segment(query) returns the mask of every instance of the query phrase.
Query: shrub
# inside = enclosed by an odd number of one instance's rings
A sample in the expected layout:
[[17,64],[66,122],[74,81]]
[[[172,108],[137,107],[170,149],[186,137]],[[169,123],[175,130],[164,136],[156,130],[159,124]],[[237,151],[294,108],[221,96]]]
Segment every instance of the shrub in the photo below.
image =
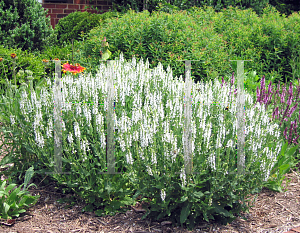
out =
[[88,12],[84,12],[76,11],[61,19],[60,19],[58,23],[55,27],[55,32],[56,32],[59,43],[63,44],[64,42],[69,43],[72,39],[76,40],[80,40],[80,36],[81,32],[85,33],[85,34],[95,27],[99,26],[105,23],[105,22],[107,18],[118,17],[120,14],[117,12],[106,12],[102,14],[92,14]]
[[24,52],[25,50],[36,51],[42,50],[48,45],[52,45],[56,40],[55,34],[50,24],[50,19],[46,17],[46,13],[42,7],[40,3],[35,0],[17,0],[13,1],[9,0],[4,0],[0,2],[0,44],[4,45],[8,48],[21,48]]
[[[186,15],[180,14],[176,15],[172,15],[164,13],[153,15],[153,17],[149,17],[149,12],[145,11],[142,13],[135,14],[134,12],[130,11],[120,19],[111,19],[100,30],[96,28],[91,30],[81,50],[86,58],[90,56],[94,68],[99,66],[100,53],[99,52],[101,43],[100,42],[105,36],[110,45],[110,49],[113,58],[119,56],[120,52],[123,52],[125,57],[129,59],[134,55],[143,57],[144,59],[148,58],[150,63],[151,68],[157,65],[159,61],[166,66],[169,64],[175,69],[174,73],[178,75],[184,73],[184,62],[174,62],[183,58],[187,52],[182,49],[193,46],[198,48],[207,46],[208,41],[194,43],[194,36],[190,34],[194,31],[191,28],[187,29],[187,23],[189,20]],[[221,43],[221,39],[215,35],[210,35],[209,38],[215,45]],[[205,72],[203,69],[201,75],[205,76]],[[193,27],[192,22],[190,22],[191,27]],[[201,52],[202,56],[205,52]],[[195,57],[190,59],[196,59]]]
[[[32,75],[34,79],[34,83],[38,82],[43,75],[44,69],[43,65],[42,60],[39,56],[39,53],[30,53],[27,51],[22,51],[21,49],[5,48],[2,46],[0,46],[0,58],[2,58],[0,62],[0,74],[1,76],[0,83],[2,87],[7,83],[6,78],[14,84],[13,71],[13,62],[15,62],[15,68],[16,82],[17,86],[28,81],[27,79],[27,75],[24,76],[20,73],[27,71],[25,70],[29,70],[35,75]],[[11,58],[11,54],[16,54],[16,58]],[[3,94],[3,90],[7,89],[3,89],[0,94]]]
[[63,44],[64,42],[68,43],[72,40],[70,39],[77,39],[77,34],[74,33],[74,27],[75,27],[84,19],[90,15],[88,12],[83,12],[78,11],[71,13],[65,17],[60,19],[56,25],[55,26],[55,32],[57,36],[57,39],[60,44]]
[[151,17],[148,11],[137,13],[130,11],[121,18],[117,19],[109,19],[106,24],[100,29],[95,28],[90,31],[80,51],[87,59],[89,56],[95,70],[99,65],[101,40],[105,37],[109,43],[113,58],[118,57],[122,51],[126,59],[130,59],[134,56],[138,57],[149,58],[150,68],[155,67],[160,61],[165,67],[171,65],[175,77],[185,74],[185,64],[176,60],[201,60],[192,63],[192,76],[196,82],[203,79],[206,81],[213,77],[219,76],[219,81],[222,76],[226,77],[235,70],[235,63],[228,60],[252,60],[252,62],[245,62],[245,70],[255,70],[259,76],[265,75],[266,80],[275,83],[283,80],[282,76],[286,76],[286,82],[290,80],[291,66],[289,62],[296,49],[296,44],[300,42],[299,29],[296,22],[300,17],[295,14],[287,20],[282,20],[273,7],[269,6],[263,10],[263,16],[258,18],[252,9],[242,10],[230,7],[216,14],[211,7],[198,8],[194,7],[188,11],[183,11],[170,14],[163,12],[152,12]]
[[[267,6],[269,0],[251,0],[253,1],[245,0],[228,0],[224,1],[214,0],[191,1],[187,0],[147,0],[147,10],[151,13],[157,10],[163,11],[171,14],[175,10],[187,10],[193,6],[200,7],[204,7],[204,5],[212,7],[216,12],[220,12],[221,10],[230,6],[236,7],[236,6],[242,9],[252,8],[258,15],[262,15],[262,9]],[[113,8],[119,11],[124,12],[128,11],[130,8],[138,12],[143,12],[143,1],[131,0],[112,0]],[[276,5],[275,3],[271,5]]]
[[[51,81],[55,70],[55,66],[53,62],[49,62],[46,67],[42,60],[53,60],[56,58],[60,59],[64,63],[68,61],[68,63],[73,63],[72,58],[72,43],[64,43],[64,46],[59,46],[57,45],[49,47],[42,51],[41,52],[37,51],[30,53],[26,51],[25,53],[20,49],[8,49],[0,46],[0,84],[2,88],[0,91],[1,95],[6,88],[3,87],[7,83],[6,78],[14,84],[15,84],[15,80],[13,74],[13,62],[15,62],[15,71],[17,88],[19,88],[22,83],[28,83],[28,78],[26,74],[26,69],[32,72],[34,86],[39,82],[41,78],[46,77],[51,77]],[[81,52],[78,50],[80,42],[74,39],[73,47],[74,51]],[[10,54],[15,54],[18,56],[15,60],[11,58]],[[74,63],[78,63],[78,56],[74,55]],[[84,72],[88,74],[88,69]]]

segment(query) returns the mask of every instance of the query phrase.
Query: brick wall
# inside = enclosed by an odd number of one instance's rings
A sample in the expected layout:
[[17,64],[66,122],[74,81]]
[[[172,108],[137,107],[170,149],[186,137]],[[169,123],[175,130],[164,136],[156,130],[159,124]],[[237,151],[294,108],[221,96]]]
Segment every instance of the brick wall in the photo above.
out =
[[[50,17],[51,24],[53,28],[54,29],[59,20],[60,19],[75,11],[82,11],[82,12],[86,11],[92,13],[96,13],[101,14],[100,10],[104,11],[102,13],[109,11],[109,9],[112,9],[112,2],[108,0],[107,1],[93,0],[41,0],[39,1],[42,5],[42,6],[45,10],[48,9],[48,14],[47,12],[46,17]],[[90,9],[92,5],[95,9],[97,6],[98,10],[98,11]],[[86,5],[89,9],[84,9]]]

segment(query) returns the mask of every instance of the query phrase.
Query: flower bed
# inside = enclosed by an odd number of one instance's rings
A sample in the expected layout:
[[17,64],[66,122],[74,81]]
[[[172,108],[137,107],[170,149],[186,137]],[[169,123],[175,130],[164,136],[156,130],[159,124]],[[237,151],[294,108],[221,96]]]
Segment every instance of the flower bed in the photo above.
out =
[[[62,171],[70,174],[50,174],[66,190],[75,192],[89,204],[84,211],[94,210],[97,215],[117,213],[124,206],[134,204],[137,195],[151,202],[144,216],[160,218],[170,215],[174,223],[186,224],[191,228],[198,218],[219,220],[224,223],[232,221],[242,210],[247,210],[247,194],[259,191],[266,184],[277,188],[284,172],[293,164],[290,157],[280,157],[285,147],[276,123],[270,122],[268,114],[263,106],[258,103],[255,107],[252,97],[246,93],[245,103],[246,115],[245,148],[246,162],[245,175],[236,174],[237,169],[234,142],[236,132],[234,116],[236,110],[235,103],[234,87],[219,82],[204,84],[198,83],[192,85],[193,101],[201,103],[192,105],[192,144],[194,171],[198,174],[184,174],[184,139],[185,132],[183,126],[184,82],[173,79],[170,68],[165,72],[160,65],[151,73],[147,71],[149,64],[141,61],[137,64],[134,59],[126,65],[121,55],[114,68],[116,101],[115,106],[116,133],[115,138],[116,145],[115,152],[116,171],[121,174],[110,175],[98,174],[106,171],[106,141],[105,136],[107,121],[106,115],[107,107],[106,97],[108,84],[107,78],[113,74],[102,64],[96,77],[85,75],[75,80],[70,76],[65,76],[62,80],[62,132],[63,142]],[[2,111],[2,115],[6,120],[10,119],[12,125],[5,128],[14,132],[25,158],[32,153],[36,157],[30,162],[42,174],[53,171],[56,162],[53,156],[54,152],[53,127],[54,91],[51,81],[47,78],[47,85],[37,86],[34,92],[24,86],[15,92],[13,98],[3,97],[6,111]],[[17,164],[15,174],[25,169],[11,157]],[[217,101],[221,105],[212,105]],[[277,166],[281,172],[274,170]]]

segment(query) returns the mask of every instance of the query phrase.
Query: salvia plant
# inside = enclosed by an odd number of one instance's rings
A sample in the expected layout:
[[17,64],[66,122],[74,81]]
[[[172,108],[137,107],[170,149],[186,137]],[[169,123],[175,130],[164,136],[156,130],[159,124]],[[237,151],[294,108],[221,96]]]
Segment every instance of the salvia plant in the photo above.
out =
[[[265,80],[264,75],[261,81],[261,88],[257,87],[257,102],[264,103],[266,111],[271,103],[273,111],[272,115],[272,119],[280,120],[279,126],[284,129],[284,136],[290,145],[291,143],[298,144],[300,131],[298,126],[297,128],[297,120],[300,125],[300,108],[299,104],[300,96],[300,85],[297,86],[294,94],[293,91],[293,85],[294,84],[290,83],[288,93],[284,84],[283,88],[282,93],[280,93],[280,84],[277,84],[277,90],[273,90],[272,82],[270,82],[268,86],[268,90],[265,89]],[[295,117],[298,113],[298,119]],[[291,119],[296,119],[292,122]],[[300,78],[299,81],[300,84]],[[295,136],[292,135],[295,134]],[[300,149],[299,152],[300,155]]]
[[[135,202],[138,195],[149,202],[150,206],[144,206],[147,210],[143,217],[149,216],[158,219],[169,216],[173,223],[187,224],[190,229],[200,219],[215,219],[224,223],[231,222],[242,211],[248,211],[250,203],[247,196],[260,190],[264,186],[281,191],[282,176],[294,165],[292,158],[297,146],[287,151],[287,144],[280,136],[279,125],[271,121],[264,104],[255,103],[247,92],[245,96],[245,174],[237,174],[235,139],[237,122],[235,118],[236,108],[236,90],[233,76],[229,86],[222,79],[222,84],[218,81],[206,83],[199,82],[192,85],[192,99],[193,97],[191,128],[192,138],[193,174],[184,173],[184,156],[183,151],[185,132],[183,125],[184,117],[183,109],[185,96],[184,83],[181,78],[173,78],[170,66],[165,73],[161,64],[150,72],[148,58],[144,65],[142,58],[138,64],[134,57],[131,62],[126,63],[121,53],[120,59],[115,61],[114,69],[101,64],[97,73],[93,78],[89,73],[75,80],[69,75],[62,77],[62,134],[63,140],[62,171],[68,173],[51,175],[60,184],[78,194],[87,204],[84,211],[93,211],[100,216],[106,214],[112,215]],[[55,162],[52,155],[54,148],[53,131],[54,87],[48,77],[44,84],[39,83],[33,91],[25,85],[3,97],[1,115],[9,124],[4,127],[5,140],[13,140],[12,147],[35,155],[30,163],[35,163],[35,170],[46,167],[48,172],[53,172]],[[116,125],[114,154],[116,175],[102,174],[107,170],[106,161],[106,133],[108,121],[106,114],[108,107],[106,99],[108,87],[108,77],[114,77],[115,99],[114,120]],[[7,157],[18,164],[11,152]],[[16,169],[23,170],[20,164]],[[9,136],[9,132],[16,136]]]

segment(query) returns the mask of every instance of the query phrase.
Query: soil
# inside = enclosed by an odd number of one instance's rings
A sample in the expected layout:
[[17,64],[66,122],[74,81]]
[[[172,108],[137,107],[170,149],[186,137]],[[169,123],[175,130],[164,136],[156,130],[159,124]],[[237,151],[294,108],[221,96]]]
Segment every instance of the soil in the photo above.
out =
[[[158,221],[152,221],[148,218],[140,220],[144,213],[140,203],[130,207],[125,214],[118,213],[114,216],[98,217],[92,212],[81,212],[82,208],[85,206],[83,202],[79,202],[74,206],[64,209],[69,203],[58,203],[57,200],[64,197],[71,197],[73,194],[64,194],[58,189],[55,181],[47,185],[41,186],[41,182],[34,181],[38,188],[32,186],[27,190],[33,195],[40,195],[38,202],[27,210],[23,215],[18,218],[9,221],[2,219],[0,221],[0,232],[7,233],[36,233],[41,232],[45,233],[68,232],[97,232],[101,233],[118,232],[133,232],[137,233],[156,232],[168,233],[193,232],[252,232],[266,233],[277,232],[285,232],[293,228],[300,226],[300,192],[299,187],[300,183],[299,166],[294,170],[285,176],[292,181],[287,185],[287,191],[280,193],[269,190],[265,188],[259,193],[254,207],[250,208],[249,213],[240,213],[248,220],[244,220],[239,217],[230,224],[225,226],[212,222],[199,222],[193,231],[189,231],[183,227],[172,227],[171,222],[166,219],[162,219]],[[5,153],[1,153],[0,160],[4,157]],[[2,175],[1,179],[3,180],[8,178]],[[255,195],[249,195],[252,201]],[[286,180],[282,183],[285,187]]]

